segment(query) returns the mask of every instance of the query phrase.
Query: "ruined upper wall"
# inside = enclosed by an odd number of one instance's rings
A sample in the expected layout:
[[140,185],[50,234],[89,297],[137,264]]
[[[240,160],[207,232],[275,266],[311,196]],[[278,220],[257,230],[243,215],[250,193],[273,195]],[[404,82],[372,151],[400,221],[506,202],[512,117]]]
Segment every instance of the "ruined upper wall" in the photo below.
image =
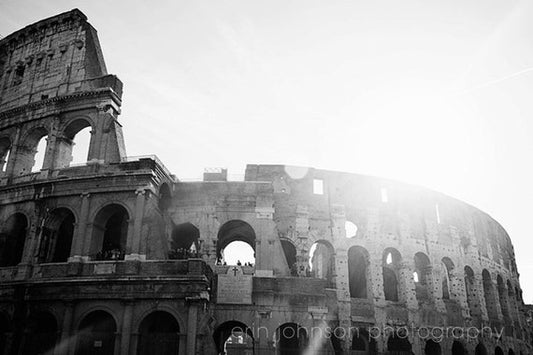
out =
[[8,36],[0,41],[0,111],[23,105],[77,92],[94,90],[100,88],[112,88],[120,97],[122,89],[122,83],[114,76],[108,75],[96,31],[87,21],[86,16],[80,11],[75,9],[44,20],[28,26]]

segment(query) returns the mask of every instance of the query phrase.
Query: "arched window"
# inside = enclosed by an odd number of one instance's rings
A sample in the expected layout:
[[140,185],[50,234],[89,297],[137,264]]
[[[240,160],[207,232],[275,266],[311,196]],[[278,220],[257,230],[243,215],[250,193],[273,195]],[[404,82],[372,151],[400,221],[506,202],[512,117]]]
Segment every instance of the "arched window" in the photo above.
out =
[[9,157],[11,149],[11,142],[9,138],[7,137],[4,137],[0,138],[0,173],[6,172],[7,164]]
[[362,328],[358,328],[353,336],[352,340],[351,351],[350,355],[373,355],[377,354],[377,345],[374,339],[369,337],[367,330]]
[[192,223],[182,223],[184,224],[175,225],[172,230],[171,238],[171,242],[169,254],[169,259],[186,259],[191,257],[193,258],[198,257],[199,245],[199,240],[200,234],[198,229]]
[[217,237],[217,262],[233,265],[243,264],[255,264],[255,247],[256,237],[255,232],[249,224],[241,220],[230,220],[220,227]]
[[58,335],[58,329],[57,322],[54,316],[47,312],[40,312],[31,314],[27,321],[24,334],[25,338],[23,345],[23,354],[50,354],[54,353],[54,347],[55,347]]
[[56,158],[55,166],[58,168],[64,168],[69,166],[72,164],[78,164],[87,162],[89,153],[89,149],[91,137],[91,127],[89,122],[84,119],[76,119],[67,125],[67,126],[63,132],[63,136],[57,139],[57,149],[59,153]]
[[216,328],[213,334],[213,336],[217,349],[218,354],[244,354],[253,353],[254,345],[254,338],[251,329],[245,324],[239,321],[231,320],[223,323]]
[[34,156],[34,161],[33,165],[31,169],[31,172],[37,172],[44,168],[44,162],[48,140],[48,136],[43,136],[39,141],[36,147],[35,153]]
[[48,134],[45,128],[37,128],[30,131],[22,140],[21,144],[17,150],[17,155],[15,162],[14,175],[25,175],[34,172],[38,172],[43,168],[45,155],[47,147]]
[[495,355],[504,355],[504,353],[502,349],[498,346],[496,346],[495,351]]
[[440,344],[432,340],[427,340],[426,343],[424,350],[425,351],[425,355],[441,355],[442,353],[441,349]]
[[297,260],[296,255],[297,254],[296,249],[294,245],[291,241],[285,239],[281,239],[281,244],[285,257],[289,271],[291,276],[298,276],[297,264]]
[[401,255],[396,249],[392,248],[387,248],[383,254],[382,267],[384,292],[385,300],[395,301],[399,301],[399,286],[398,282],[399,278],[398,271],[401,266]]
[[104,311],[98,310],[87,315],[80,324],[77,335],[76,355],[110,355],[114,354],[115,342],[116,324],[114,318],[108,313]]
[[353,298],[368,298],[368,286],[367,288],[368,272],[367,268],[369,261],[369,256],[367,250],[362,247],[354,246],[348,250],[348,263],[350,296]]
[[74,229],[75,218],[72,212],[65,208],[59,208],[52,211],[46,221],[41,234],[38,257],[38,262],[42,263],[49,262],[66,262],[70,255],[71,248]]
[[124,259],[127,238],[129,217],[127,210],[122,206],[118,204],[111,204],[102,208],[96,215],[93,226],[93,233],[92,237],[91,250],[96,260],[119,260]]
[[346,221],[345,224],[345,234],[346,238],[352,238],[356,236],[358,229],[356,225],[352,222],[350,221]]
[[488,355],[485,346],[481,343],[480,343],[476,346],[475,351],[475,355]]
[[442,268],[441,272],[442,284],[442,298],[445,299],[450,299],[451,288],[452,282],[452,270],[454,269],[454,265],[450,258],[444,257],[442,260]]
[[412,348],[411,344],[407,338],[403,336],[398,336],[395,334],[388,337],[387,343],[387,354],[392,355],[411,355]]
[[462,343],[458,341],[454,341],[452,347],[452,355],[466,355],[466,352],[464,347]]
[[7,219],[0,234],[0,267],[9,266],[14,266],[20,263],[22,258],[26,237],[28,225],[27,219],[22,213],[15,213]]
[[308,342],[308,335],[305,328],[301,327],[295,323],[286,323],[277,328],[275,337],[276,343],[275,345],[277,350],[276,353],[278,355],[299,355],[303,354]]
[[138,355],[153,355],[151,354],[173,355],[179,353],[179,325],[175,318],[169,313],[162,311],[155,311],[144,318],[139,327],[139,338],[137,352]]
[[328,280],[330,287],[333,286],[335,271],[335,265],[334,250],[332,245],[328,242],[323,240],[319,240],[312,245],[309,251],[309,266],[311,274],[314,277]]
[[497,310],[496,305],[497,300],[492,281],[490,274],[485,268],[482,273],[483,285],[483,289],[484,293],[485,303],[489,319],[492,320],[498,320],[498,314]]
[[507,302],[507,293],[504,281],[500,275],[498,275],[497,278],[497,282],[498,296],[501,309],[504,319],[507,324],[510,322],[509,311],[508,305]]
[[417,300],[420,302],[426,302],[430,300],[429,290],[430,286],[431,274],[431,268],[430,261],[427,255],[421,252],[415,253],[414,260],[415,270],[414,275],[415,287]]

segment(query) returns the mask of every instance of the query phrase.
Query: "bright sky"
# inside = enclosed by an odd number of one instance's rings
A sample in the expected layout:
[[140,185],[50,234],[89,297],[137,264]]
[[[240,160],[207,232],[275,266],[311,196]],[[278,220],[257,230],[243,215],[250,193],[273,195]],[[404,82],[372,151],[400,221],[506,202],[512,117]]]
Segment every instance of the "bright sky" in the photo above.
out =
[[466,201],[489,213],[507,229],[514,243],[525,301],[533,304],[533,263],[529,221],[533,221],[533,167],[533,99],[533,2],[512,0],[382,1],[315,1],[311,0],[227,1],[159,1],[157,7],[147,1],[55,1],[3,0],[0,4],[0,34],[4,36],[35,21],[78,7],[98,31],[109,73],[117,74],[125,84],[122,120],[128,155],[157,154],[179,178],[200,178],[204,167],[226,166],[232,174],[243,174],[246,163],[280,163],[383,176],[429,187]]

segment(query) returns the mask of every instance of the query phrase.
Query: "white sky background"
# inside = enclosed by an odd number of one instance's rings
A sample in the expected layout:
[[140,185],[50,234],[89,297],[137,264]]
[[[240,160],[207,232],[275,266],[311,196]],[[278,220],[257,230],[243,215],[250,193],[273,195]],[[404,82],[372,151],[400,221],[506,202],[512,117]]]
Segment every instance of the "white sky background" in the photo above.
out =
[[232,174],[243,174],[246,163],[278,163],[383,176],[429,187],[465,201],[489,213],[507,229],[514,243],[525,301],[533,303],[533,263],[530,224],[533,219],[532,165],[533,147],[533,3],[526,1],[494,0],[388,1],[188,1],[145,1],[57,1],[1,0],[0,5],[0,34],[5,36],[35,21],[78,7],[98,31],[109,73],[117,74],[124,83],[123,122],[128,155],[156,154],[178,178],[200,178],[205,166],[227,166]]

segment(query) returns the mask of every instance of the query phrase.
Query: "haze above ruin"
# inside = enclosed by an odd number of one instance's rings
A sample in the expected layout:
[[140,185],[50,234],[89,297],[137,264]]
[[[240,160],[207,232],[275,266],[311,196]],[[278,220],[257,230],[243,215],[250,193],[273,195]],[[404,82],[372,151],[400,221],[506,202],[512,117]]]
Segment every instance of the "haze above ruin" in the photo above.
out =
[[382,176],[430,187],[472,204],[490,214],[506,228],[515,246],[525,302],[533,303],[533,259],[530,255],[531,242],[528,222],[533,218],[532,166],[533,146],[533,107],[530,97],[533,86],[532,4],[524,1],[420,2],[315,2],[303,1],[159,2],[157,7],[146,2],[120,1],[114,3],[10,1],[0,3],[0,34],[4,36],[40,19],[78,7],[98,30],[108,69],[124,82],[123,111],[120,119],[124,124],[128,155],[156,154],[179,179],[200,178],[205,166],[226,166],[232,174],[242,174],[246,163],[273,163],[297,165]]

